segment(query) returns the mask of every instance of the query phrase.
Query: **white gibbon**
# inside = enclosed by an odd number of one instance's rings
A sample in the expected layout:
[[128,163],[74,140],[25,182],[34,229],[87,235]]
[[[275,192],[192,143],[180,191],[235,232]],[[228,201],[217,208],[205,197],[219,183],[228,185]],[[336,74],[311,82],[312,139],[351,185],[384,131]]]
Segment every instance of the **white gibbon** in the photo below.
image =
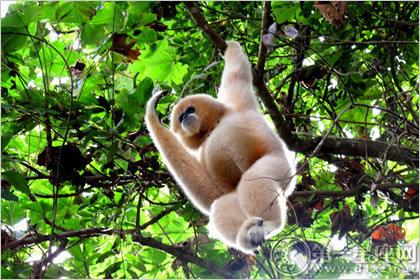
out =
[[[267,239],[278,233],[283,229],[286,217],[286,199],[295,188],[295,167],[292,160],[286,155],[290,152],[284,143],[268,125],[259,110],[257,101],[252,85],[252,76],[250,63],[237,42],[227,40],[227,48],[224,55],[225,63],[217,99],[204,94],[191,95],[180,100],[171,113],[171,128],[169,129],[162,125],[156,113],[156,107],[163,93],[156,94],[148,101],[145,120],[154,143],[160,152],[168,168],[193,204],[203,213],[210,216],[209,228],[211,235],[221,240],[227,245],[251,254]],[[196,151],[196,156],[188,150]]]

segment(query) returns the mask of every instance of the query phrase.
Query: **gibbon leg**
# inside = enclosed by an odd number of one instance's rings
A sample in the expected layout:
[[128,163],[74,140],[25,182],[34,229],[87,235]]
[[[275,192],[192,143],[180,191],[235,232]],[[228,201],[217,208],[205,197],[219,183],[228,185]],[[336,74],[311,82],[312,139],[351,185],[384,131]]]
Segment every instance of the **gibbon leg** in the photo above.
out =
[[225,64],[222,76],[221,85],[218,94],[218,99],[225,104],[231,106],[237,111],[241,111],[249,109],[253,110],[257,110],[257,100],[252,88],[252,77],[251,66],[248,59],[242,50],[241,46],[236,41],[227,41],[227,48],[224,55]]
[[246,250],[253,251],[268,238],[278,233],[283,229],[286,217],[286,197],[293,191],[294,185],[294,168],[289,165],[287,159],[283,156],[267,155],[260,159],[243,174],[237,190],[239,203],[247,217],[239,230],[237,238],[237,243]]
[[237,234],[241,226],[245,220],[246,216],[239,204],[237,193],[238,192],[234,191],[233,192],[226,194],[215,200],[211,207],[211,212],[210,216],[209,229],[212,236],[221,240],[229,246],[237,248],[236,241]]

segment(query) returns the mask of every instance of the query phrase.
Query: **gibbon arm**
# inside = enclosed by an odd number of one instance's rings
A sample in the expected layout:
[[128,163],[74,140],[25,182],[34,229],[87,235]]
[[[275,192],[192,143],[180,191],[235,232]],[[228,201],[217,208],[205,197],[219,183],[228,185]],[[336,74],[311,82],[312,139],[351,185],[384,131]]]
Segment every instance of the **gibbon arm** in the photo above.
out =
[[211,179],[207,171],[197,159],[193,155],[189,153],[170,130],[161,124],[156,112],[156,107],[159,100],[162,96],[162,91],[153,96],[148,102],[146,112],[146,124],[155,144],[160,152],[171,173],[183,189],[186,194],[198,209],[207,214],[210,214],[210,207],[213,201],[220,197],[223,193]]
[[236,41],[227,41],[227,48],[224,55],[225,64],[222,76],[221,84],[218,95],[218,99],[225,104],[231,106],[237,111],[242,111],[250,109],[253,110],[257,110],[257,100],[254,92],[253,91],[251,66],[248,59],[242,50],[241,46]]

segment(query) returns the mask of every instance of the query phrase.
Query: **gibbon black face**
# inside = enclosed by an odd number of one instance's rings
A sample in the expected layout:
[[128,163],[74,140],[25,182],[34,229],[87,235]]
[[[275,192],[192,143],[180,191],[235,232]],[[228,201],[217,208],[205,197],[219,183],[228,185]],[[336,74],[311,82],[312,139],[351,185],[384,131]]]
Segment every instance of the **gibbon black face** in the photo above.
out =
[[171,127],[174,133],[178,134],[189,148],[196,149],[201,145],[211,131],[216,125],[218,120],[224,115],[227,109],[222,103],[211,97],[203,94],[195,94],[187,97],[181,100],[173,109],[171,119]]
[[185,123],[187,123],[192,119],[191,116],[191,115],[195,113],[195,108],[191,106],[185,110],[185,112],[180,115],[179,120],[182,126],[183,125],[188,125]]
[[199,127],[199,121],[197,115],[194,113],[195,111],[194,107],[188,107],[186,111],[180,116],[181,127],[183,128],[185,132],[190,133],[191,133],[191,135],[195,134],[194,132],[196,131],[196,127]]

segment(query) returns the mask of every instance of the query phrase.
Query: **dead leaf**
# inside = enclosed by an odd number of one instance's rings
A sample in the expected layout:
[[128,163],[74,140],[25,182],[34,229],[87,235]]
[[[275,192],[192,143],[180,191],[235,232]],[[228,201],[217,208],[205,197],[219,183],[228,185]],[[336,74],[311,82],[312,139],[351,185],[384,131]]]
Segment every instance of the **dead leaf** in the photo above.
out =
[[303,203],[297,203],[293,205],[292,206],[294,210],[289,211],[288,217],[287,222],[288,220],[288,225],[292,225],[296,224],[301,227],[309,227],[313,224],[314,220],[312,217],[312,210],[304,205]]
[[376,208],[378,205],[379,200],[380,200],[377,194],[376,193],[372,195],[370,199],[370,203],[371,203],[373,209],[377,209]]
[[85,69],[86,64],[84,63],[79,59],[78,59],[76,63],[74,65],[70,66],[70,70],[71,69],[73,74],[76,78],[80,77],[83,73],[84,67]]
[[225,264],[224,268],[228,271],[234,274],[235,273],[239,272],[240,277],[238,278],[245,279],[246,279],[250,277],[251,273],[256,262],[254,257],[251,255],[246,254],[233,248],[229,248],[229,252],[234,258],[230,260]]
[[[126,34],[121,34],[115,33],[112,38],[112,45],[110,49],[110,50],[115,52],[125,57],[127,59],[123,61],[127,63],[132,63],[133,61],[138,60],[138,56],[142,53],[140,53],[138,48],[132,49],[136,42],[137,41],[130,36]],[[131,42],[127,43],[127,42],[127,38],[129,38]]]
[[57,170],[60,166],[60,170],[68,172],[71,171],[79,171],[85,169],[86,165],[91,161],[85,158],[81,152],[76,146],[72,144],[67,144],[69,145],[51,147],[51,155],[47,156],[47,148],[39,154],[37,162],[40,165],[47,167],[48,170]]
[[340,29],[343,29],[345,25],[344,20],[344,16],[346,12],[347,6],[347,5],[346,1],[316,1],[315,3],[315,7],[317,7],[322,14],[324,18],[328,20],[330,24],[336,25],[335,26]]
[[317,242],[313,241],[297,241],[294,245],[293,243],[292,249],[295,250],[303,255],[307,257],[311,260],[317,260],[328,257],[327,256],[327,248],[323,245]]
[[157,32],[162,32],[167,31],[165,30],[169,27],[168,26],[162,23],[155,21],[154,22],[147,24],[144,26],[148,26],[152,29]]
[[404,196],[404,199],[409,200],[413,198],[413,196],[417,194],[418,192],[418,190],[413,189],[409,188],[407,192]]
[[320,80],[328,71],[327,69],[316,63],[316,64],[301,68],[298,72],[297,74],[298,76],[298,80],[303,82],[307,87],[314,87],[317,80]]
[[344,205],[341,211],[337,211],[330,214],[330,219],[332,223],[331,230],[331,237],[335,235],[338,230],[339,232],[339,240],[348,232],[353,230],[353,218],[350,213],[350,209],[348,205]]
[[318,210],[322,210],[324,207],[324,200],[322,199],[320,199],[316,204],[314,207],[314,209]]
[[374,247],[379,246],[393,246],[397,245],[397,241],[406,239],[405,238],[405,229],[394,224],[390,224],[387,226],[380,226],[371,234],[372,240],[372,244]]

